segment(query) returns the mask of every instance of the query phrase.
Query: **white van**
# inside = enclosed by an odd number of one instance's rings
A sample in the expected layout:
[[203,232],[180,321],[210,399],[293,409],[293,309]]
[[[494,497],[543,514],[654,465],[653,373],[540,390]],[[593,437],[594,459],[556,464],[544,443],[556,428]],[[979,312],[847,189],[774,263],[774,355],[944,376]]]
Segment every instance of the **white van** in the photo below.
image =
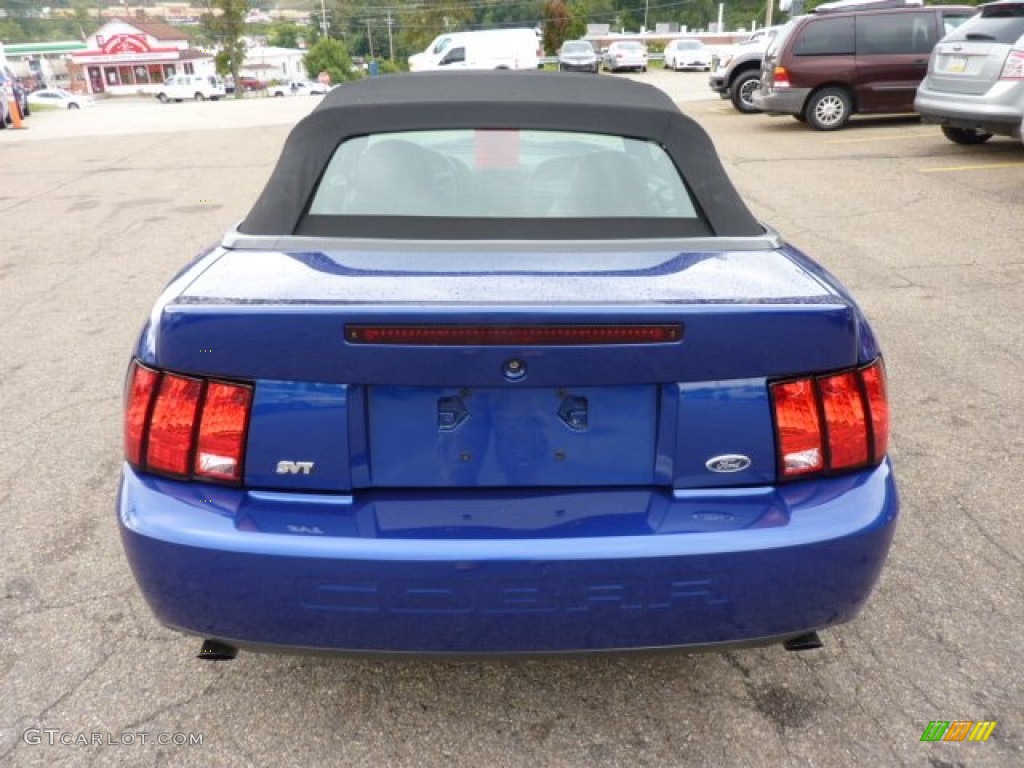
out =
[[165,103],[172,100],[179,102],[185,99],[193,99],[197,101],[210,100],[215,101],[226,96],[226,90],[224,80],[218,76],[180,75],[168,77],[155,94],[157,99]]
[[542,55],[540,39],[534,29],[518,28],[448,33],[438,36],[426,50],[409,58],[409,67],[411,72],[442,70],[484,69],[538,69]]

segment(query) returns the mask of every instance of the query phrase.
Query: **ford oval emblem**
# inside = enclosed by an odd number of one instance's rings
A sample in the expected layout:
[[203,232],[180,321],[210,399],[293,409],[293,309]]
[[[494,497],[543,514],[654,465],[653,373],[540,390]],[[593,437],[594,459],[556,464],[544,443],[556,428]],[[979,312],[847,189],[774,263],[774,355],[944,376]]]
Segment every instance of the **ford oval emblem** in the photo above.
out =
[[709,471],[717,473],[733,473],[742,471],[750,467],[752,462],[750,458],[746,456],[738,454],[726,454],[713,457],[706,462],[705,466]]

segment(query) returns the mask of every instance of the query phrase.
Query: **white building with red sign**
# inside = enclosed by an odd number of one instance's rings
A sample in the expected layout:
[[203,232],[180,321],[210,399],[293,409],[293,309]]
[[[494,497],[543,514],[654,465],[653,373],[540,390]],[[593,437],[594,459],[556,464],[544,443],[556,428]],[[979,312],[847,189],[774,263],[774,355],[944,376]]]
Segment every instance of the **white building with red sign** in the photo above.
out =
[[213,53],[190,49],[187,34],[167,24],[147,22],[129,22],[116,18],[104,25],[87,39],[87,49],[72,54],[71,59],[76,72],[73,84],[90,93],[109,93],[115,95],[129,95],[153,93],[165,79],[176,74],[216,75]]

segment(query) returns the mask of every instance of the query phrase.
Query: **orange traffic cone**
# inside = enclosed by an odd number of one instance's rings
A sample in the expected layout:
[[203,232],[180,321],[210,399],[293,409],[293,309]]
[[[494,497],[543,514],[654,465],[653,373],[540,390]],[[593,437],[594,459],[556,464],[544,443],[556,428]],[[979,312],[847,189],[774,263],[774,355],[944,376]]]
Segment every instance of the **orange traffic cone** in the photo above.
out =
[[15,97],[11,94],[8,99],[13,128],[18,129],[24,128],[20,107]]

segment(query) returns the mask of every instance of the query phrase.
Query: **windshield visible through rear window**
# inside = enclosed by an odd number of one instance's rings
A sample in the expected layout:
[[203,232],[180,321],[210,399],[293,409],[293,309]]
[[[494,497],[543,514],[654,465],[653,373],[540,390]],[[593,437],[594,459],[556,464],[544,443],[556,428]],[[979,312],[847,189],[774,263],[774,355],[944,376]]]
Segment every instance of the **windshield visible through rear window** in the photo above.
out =
[[592,45],[588,42],[565,42],[562,48],[562,53],[589,54],[594,53]]
[[651,142],[617,136],[548,131],[462,129],[381,134],[350,139],[339,146],[321,179],[308,211],[310,216],[389,216],[521,219],[698,218],[693,201],[674,164],[663,148]]

